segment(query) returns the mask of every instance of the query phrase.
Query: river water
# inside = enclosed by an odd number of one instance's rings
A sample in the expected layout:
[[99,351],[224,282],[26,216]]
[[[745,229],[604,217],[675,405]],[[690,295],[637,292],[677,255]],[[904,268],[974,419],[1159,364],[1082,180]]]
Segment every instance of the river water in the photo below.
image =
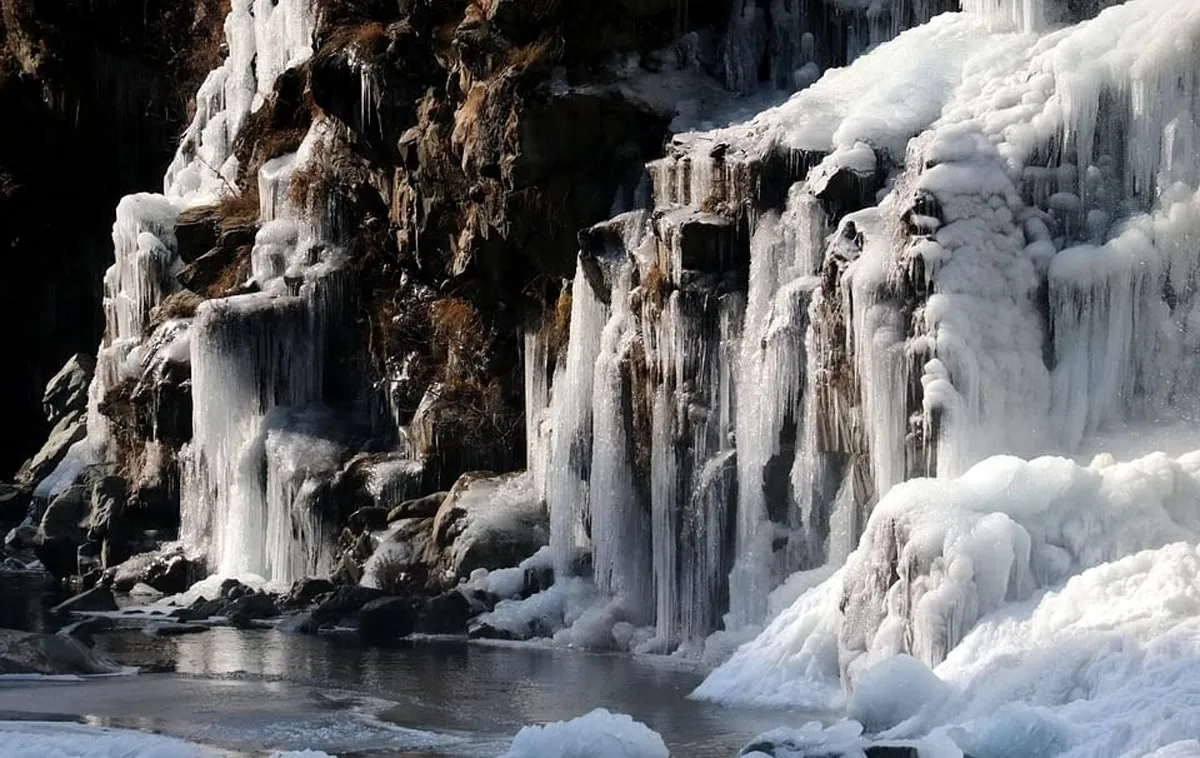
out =
[[[704,673],[689,664],[662,658],[593,653],[526,644],[469,643],[455,639],[429,639],[387,649],[361,647],[353,636],[301,636],[266,630],[213,629],[199,634],[173,638],[149,637],[134,628],[101,635],[96,649],[121,663],[161,672],[79,682],[0,682],[0,719],[61,720],[154,731],[227,750],[233,755],[261,755],[273,750],[310,748],[357,758],[392,756],[498,756],[522,725],[571,719],[599,707],[631,715],[662,734],[674,755],[689,758],[728,758],[763,730],[812,720],[804,714],[732,709],[686,699]],[[53,597],[44,597],[36,585],[0,579],[0,620],[4,625],[44,629],[53,624],[40,611]]]

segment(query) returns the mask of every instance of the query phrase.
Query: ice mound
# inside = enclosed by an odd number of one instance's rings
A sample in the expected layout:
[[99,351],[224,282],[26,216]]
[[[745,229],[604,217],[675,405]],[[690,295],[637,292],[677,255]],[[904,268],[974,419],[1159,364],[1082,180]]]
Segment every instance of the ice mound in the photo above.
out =
[[696,697],[758,704],[837,707],[848,697],[848,714],[886,740],[944,736],[972,757],[1146,755],[1158,749],[1189,750],[1185,741],[1200,731],[1200,552],[1196,524],[1200,503],[1196,453],[1174,460],[1160,454],[1122,465],[1100,460],[1088,468],[1054,457],[1027,462],[1005,457],[989,459],[956,480],[914,480],[894,489],[874,510],[863,542],[842,571],[805,594],[699,687]]
[[69,723],[45,722],[0,722],[0,744],[5,758],[217,758],[218,752],[176,739],[129,730],[102,728]]
[[669,758],[669,752],[660,735],[641,723],[624,714],[614,714],[604,709],[598,709],[570,721],[552,723],[542,726],[526,726],[516,735],[510,748],[501,758],[546,758],[550,756],[557,758]]

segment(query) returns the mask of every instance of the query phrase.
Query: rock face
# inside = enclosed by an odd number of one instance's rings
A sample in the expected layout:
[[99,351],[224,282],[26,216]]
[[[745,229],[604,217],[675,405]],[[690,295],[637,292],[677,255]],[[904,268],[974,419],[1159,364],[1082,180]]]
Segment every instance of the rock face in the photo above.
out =
[[[19,324],[9,348],[23,359],[0,372],[0,412],[11,432],[0,437],[0,478],[6,478],[34,453],[55,422],[45,423],[41,413],[42,387],[71,354],[94,351],[102,335],[102,274],[111,262],[112,211],[122,194],[157,185],[183,124],[193,92],[219,55],[219,34],[228,3],[221,0],[152,0],[135,8],[118,3],[67,2],[45,5],[5,0],[0,6],[0,111],[7,115],[0,127],[0,249],[6,250],[6,274],[0,282],[0,321]],[[88,182],[63,182],[62,177],[78,172],[89,176]]]
[[24,632],[0,628],[0,674],[83,675],[108,674],[119,672],[121,667],[97,656],[72,637]]
[[47,421],[51,426],[50,434],[40,450],[20,468],[16,479],[28,485],[35,485],[51,473],[66,455],[70,446],[83,439],[86,434],[86,419],[88,396],[88,388],[95,370],[95,360],[86,354],[75,354],[47,384],[43,395],[42,406]]

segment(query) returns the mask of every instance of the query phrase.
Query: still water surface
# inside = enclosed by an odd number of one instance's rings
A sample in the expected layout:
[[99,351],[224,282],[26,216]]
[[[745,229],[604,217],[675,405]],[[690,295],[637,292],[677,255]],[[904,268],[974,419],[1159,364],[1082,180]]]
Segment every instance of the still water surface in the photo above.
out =
[[[570,719],[598,707],[629,714],[662,734],[675,756],[686,758],[730,758],[757,733],[782,725],[798,725],[812,719],[804,714],[732,709],[685,699],[704,674],[676,661],[523,645],[469,644],[459,640],[427,640],[391,649],[363,648],[351,637],[316,637],[284,634],[277,631],[216,628],[200,634],[174,638],[150,638],[134,628],[106,634],[98,641],[97,650],[121,663],[172,672],[72,683],[0,683],[0,718],[59,719],[150,730],[218,747],[237,755],[254,755],[277,749],[320,749],[343,756],[422,756],[426,757],[497,756],[522,725]],[[46,627],[37,592],[0,583],[0,621],[9,626]]]

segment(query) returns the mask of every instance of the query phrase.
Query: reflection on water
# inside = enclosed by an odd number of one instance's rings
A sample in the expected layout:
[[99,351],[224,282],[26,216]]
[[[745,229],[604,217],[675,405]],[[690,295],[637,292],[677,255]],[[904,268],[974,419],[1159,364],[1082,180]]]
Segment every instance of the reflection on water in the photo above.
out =
[[66,597],[52,578],[46,575],[32,573],[28,574],[0,574],[0,628],[19,629],[27,631],[53,631],[58,625],[48,612],[49,608]]
[[[529,646],[468,644],[459,640],[427,640],[392,649],[362,648],[353,636],[317,637],[217,628],[197,635],[155,639],[131,628],[101,636],[97,651],[124,664],[162,669],[174,667],[176,673],[65,685],[0,686],[0,712],[42,717],[64,715],[85,716],[108,724],[154,730],[242,752],[312,747],[362,756],[477,756],[498,754],[522,725],[574,718],[598,707],[629,714],[662,734],[676,757],[701,758],[733,756],[754,734],[784,724],[798,725],[809,719],[800,714],[729,709],[685,699],[703,674],[673,661]],[[32,614],[38,598],[6,609],[7,615]]]

